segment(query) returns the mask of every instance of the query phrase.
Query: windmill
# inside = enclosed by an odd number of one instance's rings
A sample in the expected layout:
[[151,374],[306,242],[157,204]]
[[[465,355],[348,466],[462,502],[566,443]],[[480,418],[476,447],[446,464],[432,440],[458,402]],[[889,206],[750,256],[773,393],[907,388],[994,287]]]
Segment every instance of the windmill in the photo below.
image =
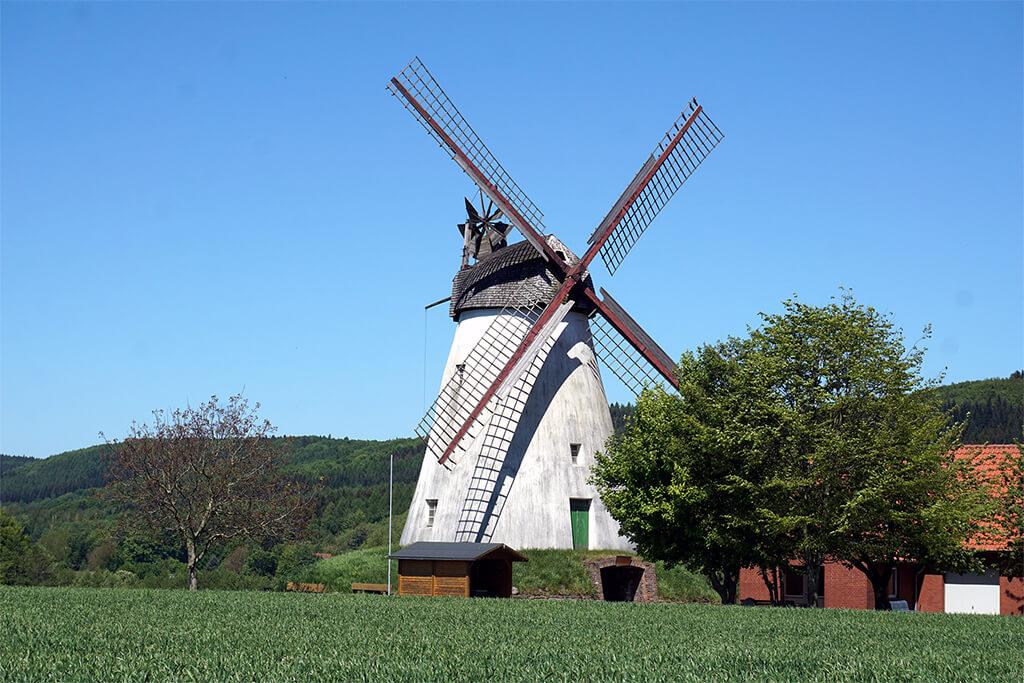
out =
[[[542,214],[495,158],[417,57],[386,86],[479,188],[481,209],[466,200],[467,221],[459,226],[463,237],[463,263],[453,282],[449,313],[458,323],[439,393],[415,431],[426,441],[426,452],[401,542],[430,541],[501,542],[520,548],[568,547],[629,548],[588,479],[595,452],[602,449],[613,429],[597,360],[635,393],[662,380],[678,390],[673,361],[603,288],[596,292],[587,267],[599,255],[612,275],[666,203],[724,137],[695,99],[690,101],[589,238],[583,257],[578,257],[553,235],[545,233]],[[514,226],[526,240],[509,244],[506,239]]]

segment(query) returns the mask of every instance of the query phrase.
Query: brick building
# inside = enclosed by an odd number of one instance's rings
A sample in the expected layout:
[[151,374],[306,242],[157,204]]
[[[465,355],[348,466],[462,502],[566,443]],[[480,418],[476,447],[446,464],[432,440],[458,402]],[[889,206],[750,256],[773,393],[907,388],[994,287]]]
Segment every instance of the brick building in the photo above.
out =
[[[890,599],[906,601],[910,609],[925,612],[974,613],[1024,615],[1024,579],[1000,576],[992,570],[983,574],[965,575],[951,573],[939,574],[924,572],[913,562],[897,564],[890,586]],[[826,607],[857,609],[874,609],[874,596],[871,584],[861,571],[830,560],[823,568],[818,581],[818,605]],[[992,445],[988,446],[964,446],[957,453],[958,458],[971,458],[983,475],[993,481],[1006,457],[1016,449],[1016,445]],[[768,602],[770,593],[758,568],[745,568],[741,571],[738,595],[741,601]],[[804,605],[804,578],[797,564],[783,570],[780,579],[780,597],[787,604]],[[990,559],[1006,549],[1005,538],[996,533],[974,541],[970,544],[985,558]]]

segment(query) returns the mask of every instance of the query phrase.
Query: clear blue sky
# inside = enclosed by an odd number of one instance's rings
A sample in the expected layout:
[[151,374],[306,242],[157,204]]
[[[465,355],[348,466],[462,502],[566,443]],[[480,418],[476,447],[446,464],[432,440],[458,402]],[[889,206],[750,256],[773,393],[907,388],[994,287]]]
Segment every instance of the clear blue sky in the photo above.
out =
[[[461,254],[456,229],[471,184],[383,87],[413,55],[421,56],[499,159],[546,214],[546,225],[577,251],[687,99],[697,95],[727,137],[656,222],[613,279],[598,265],[595,275],[672,355],[743,330],[790,294],[821,304],[845,285],[862,301],[891,312],[912,340],[929,321],[935,326],[926,369],[952,381],[1006,375],[1022,364],[1022,4],[525,4],[2,4],[2,350],[0,452],[41,456],[94,443],[100,431],[116,437],[152,410],[243,390],[284,433],[380,438],[410,434],[437,382],[454,326],[439,307],[424,320],[423,305],[446,295]],[[613,377],[606,376],[610,399],[629,398]]]

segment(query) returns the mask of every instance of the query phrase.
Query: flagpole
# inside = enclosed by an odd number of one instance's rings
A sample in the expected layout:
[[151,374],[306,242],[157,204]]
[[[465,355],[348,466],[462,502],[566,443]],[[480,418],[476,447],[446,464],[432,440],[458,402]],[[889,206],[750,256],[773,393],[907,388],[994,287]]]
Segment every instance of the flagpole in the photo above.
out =
[[394,454],[393,451],[390,456],[389,479],[389,515],[388,538],[388,560],[387,583],[387,594],[391,596],[391,570],[392,562],[390,557],[392,550],[392,531],[393,509],[393,476]]

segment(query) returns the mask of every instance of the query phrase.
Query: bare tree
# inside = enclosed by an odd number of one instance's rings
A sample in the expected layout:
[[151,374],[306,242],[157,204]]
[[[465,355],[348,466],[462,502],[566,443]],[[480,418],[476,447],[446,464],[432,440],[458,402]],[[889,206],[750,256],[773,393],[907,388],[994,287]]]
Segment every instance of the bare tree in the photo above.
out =
[[198,407],[170,412],[154,411],[153,425],[133,423],[126,440],[109,442],[112,447],[107,471],[113,485],[108,489],[115,500],[126,504],[132,513],[129,519],[155,532],[169,533],[182,540],[186,551],[190,590],[197,590],[197,566],[213,545],[241,537],[256,541],[270,537],[289,538],[304,529],[313,509],[313,488],[282,475],[283,452],[271,437],[275,429],[269,421],[258,419],[259,403],[251,407],[245,399],[235,394],[223,405],[215,395]]

